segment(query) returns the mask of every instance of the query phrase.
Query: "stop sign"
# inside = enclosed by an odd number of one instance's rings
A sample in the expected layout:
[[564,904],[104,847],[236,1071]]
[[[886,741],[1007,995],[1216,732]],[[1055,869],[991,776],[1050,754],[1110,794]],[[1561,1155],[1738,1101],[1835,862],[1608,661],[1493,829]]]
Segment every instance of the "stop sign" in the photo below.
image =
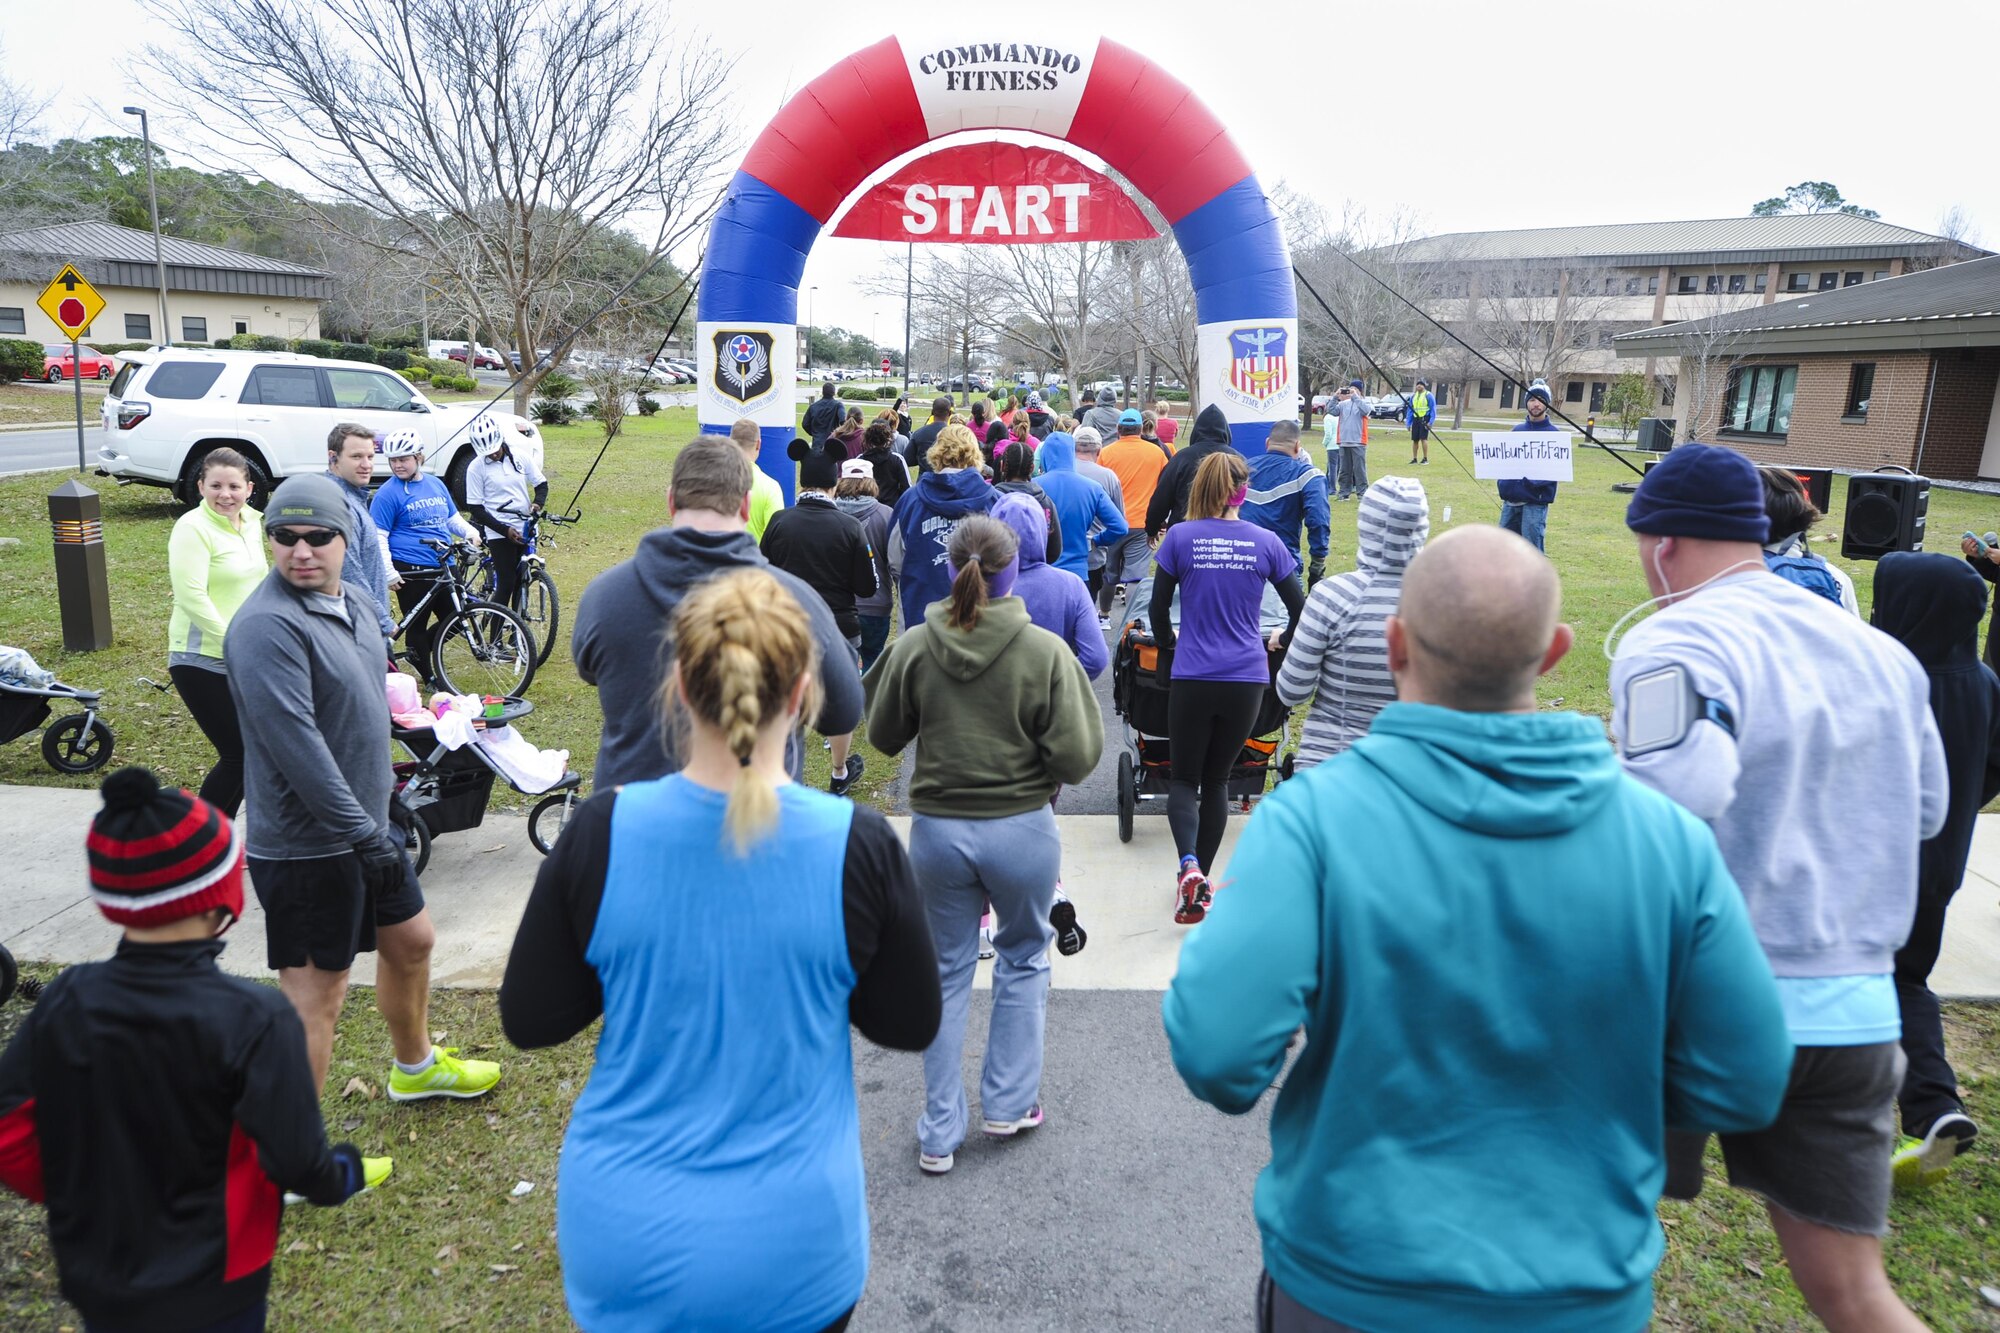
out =
[[886,376],[891,372],[891,362],[889,356],[883,355],[881,362],[881,373]]
[[66,297],[59,304],[60,321],[65,327],[79,328],[88,322],[87,308],[81,300],[75,297]]

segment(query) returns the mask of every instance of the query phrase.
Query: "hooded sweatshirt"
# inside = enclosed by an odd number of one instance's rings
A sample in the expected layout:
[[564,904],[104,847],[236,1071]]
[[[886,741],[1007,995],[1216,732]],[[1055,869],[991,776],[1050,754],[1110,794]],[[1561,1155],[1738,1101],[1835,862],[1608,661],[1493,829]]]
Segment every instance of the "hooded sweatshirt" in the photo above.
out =
[[895,505],[890,532],[889,561],[897,573],[903,625],[907,628],[923,624],[925,607],[949,595],[948,544],[959,520],[970,514],[988,512],[999,496],[977,470],[961,469],[945,472],[926,470]]
[[1027,813],[1048,804],[1059,785],[1081,783],[1094,769],[1103,749],[1103,716],[1087,678],[1066,644],[1031,622],[1023,600],[1012,595],[991,601],[969,631],[950,627],[948,603],[931,605],[920,623],[900,636],[876,662],[866,678],[869,742],[885,754],[896,754],[914,739],[918,748],[908,796],[914,813],[942,818],[994,819]]
[[1330,511],[1324,476],[1301,450],[1294,453],[1272,448],[1250,459],[1248,494],[1240,517],[1268,530],[1292,549],[1297,548],[1301,526],[1307,531],[1310,555],[1316,560],[1324,560],[1330,551]]
[[1276,683],[1279,698],[1288,705],[1314,700],[1303,727],[1296,764],[1306,768],[1324,761],[1365,735],[1377,714],[1396,699],[1396,687],[1387,665],[1385,622],[1398,608],[1404,571],[1428,537],[1428,503],[1422,484],[1413,479],[1387,476],[1371,485],[1362,497],[1357,516],[1358,570],[1322,580],[1311,592]]
[[1962,560],[1949,555],[1895,552],[1881,558],[1875,575],[1873,624],[1909,649],[1928,675],[1930,707],[1943,743],[1949,791],[1944,827],[1921,845],[1919,857],[1919,897],[1950,897],[1962,882],[1978,810],[2000,793],[2000,678],[1979,658],[1978,630],[1987,602],[1985,585]]
[[1012,494],[1002,496],[991,512],[1014,530],[1019,540],[1020,564],[1012,594],[1023,600],[1032,623],[1064,640],[1088,676],[1094,680],[1106,669],[1108,658],[1104,638],[1086,583],[1074,574],[1046,562],[1042,556],[1047,526],[1041,510],[1027,496]]
[[1119,419],[1122,414],[1116,406],[1116,395],[1111,389],[1100,389],[1096,396],[1094,405],[1085,412],[1079,424],[1096,429],[1103,440],[1111,440],[1118,435]]
[[[1396,702],[1349,751],[1275,789],[1250,818],[1207,920],[1187,937],[1162,1012],[1175,1066],[1193,1094],[1231,1114],[1247,1113],[1282,1070],[1286,1074],[1270,1119],[1272,1155],[1254,1190],[1265,1265],[1281,1288],[1314,1312],[1357,1328],[1492,1333],[1597,1333],[1646,1327],[1663,1237],[1654,1208],[1664,1182],[1664,1127],[1741,1133],[1770,1123],[1786,1090],[1793,1055],[1774,983],[1713,837],[1697,818],[1622,774],[1599,721],[1573,713],[1481,714]],[[1308,1040],[1287,1072],[1287,1043],[1302,1023]]]
[[854,599],[856,615],[885,617],[892,614],[895,583],[888,559],[888,538],[893,509],[875,497],[861,495],[834,499],[835,507],[859,521],[869,544],[877,578],[877,590],[872,594]]
[[1037,456],[1040,485],[1054,511],[1061,540],[1059,558],[1052,562],[1080,578],[1088,578],[1090,547],[1113,545],[1129,531],[1123,512],[1102,486],[1077,472],[1074,438],[1065,432],[1054,432],[1044,441]]
[[[1559,483],[1518,478],[1499,479],[1497,487],[1499,497],[1504,503],[1549,505],[1555,501]],[[1516,432],[1554,432],[1560,429],[1552,418],[1546,415],[1538,422],[1531,418],[1525,418],[1511,429]]]
[[[823,735],[841,735],[853,730],[860,720],[862,698],[858,671],[846,640],[824,600],[804,581],[770,566],[747,531],[707,532],[691,528],[662,528],[645,535],[633,557],[604,571],[586,587],[576,612],[571,653],[580,679],[597,688],[604,727],[593,780],[598,790],[676,773],[683,765],[673,734],[660,726],[658,695],[672,668],[672,650],[668,632],[673,613],[687,593],[707,577],[744,568],[768,569],[794,596],[809,618],[821,658],[822,707],[815,726]],[[788,757],[795,780],[802,772],[803,751],[794,743]]]
[[1150,537],[1184,518],[1194,477],[1202,461],[1210,454],[1225,450],[1234,452],[1227,420],[1218,405],[1210,404],[1197,416],[1190,432],[1188,444],[1173,455],[1160,474],[1146,510],[1146,530]]
[[1063,545],[1062,525],[1048,496],[1039,482],[1031,477],[1026,480],[995,481],[991,487],[998,495],[1019,494],[1032,498],[1042,510],[1047,528],[1043,551],[1044,559],[1051,564],[1057,563],[1062,555]]

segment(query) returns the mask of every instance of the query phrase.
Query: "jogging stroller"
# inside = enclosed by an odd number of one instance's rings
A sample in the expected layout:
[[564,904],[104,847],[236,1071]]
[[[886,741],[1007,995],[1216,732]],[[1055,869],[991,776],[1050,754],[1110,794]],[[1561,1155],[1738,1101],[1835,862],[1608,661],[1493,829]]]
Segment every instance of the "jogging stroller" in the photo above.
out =
[[44,727],[57,701],[74,702],[85,711],[60,717],[42,733],[41,752],[45,761],[58,772],[84,775],[108,764],[114,747],[113,730],[96,714],[101,693],[68,686],[37,665],[26,651],[0,646],[0,743],[9,742]]
[[[412,859],[419,875],[427,865],[435,836],[480,827],[497,778],[522,795],[534,794],[513,783],[478,743],[448,748],[433,729],[392,726],[392,738],[411,758],[394,764],[395,798],[391,808],[392,818],[415,840]],[[569,770],[535,802],[527,818],[530,842],[545,856],[552,850],[577,801],[582,779],[574,770]],[[497,716],[477,720],[474,727],[511,725],[533,712],[533,703],[511,695],[503,700]]]
[[[1168,661],[1163,662],[1154,637],[1138,620],[1131,620],[1120,636],[1113,662],[1113,710],[1124,722],[1124,742],[1118,762],[1118,833],[1121,841],[1130,842],[1138,801],[1162,799],[1167,793],[1171,772],[1171,754],[1168,736]],[[1245,810],[1265,792],[1277,753],[1289,746],[1289,711],[1271,686],[1266,687],[1252,733],[1229,771],[1228,794]],[[1270,659],[1273,679],[1283,654],[1272,653]],[[1289,754],[1279,780],[1289,776]]]

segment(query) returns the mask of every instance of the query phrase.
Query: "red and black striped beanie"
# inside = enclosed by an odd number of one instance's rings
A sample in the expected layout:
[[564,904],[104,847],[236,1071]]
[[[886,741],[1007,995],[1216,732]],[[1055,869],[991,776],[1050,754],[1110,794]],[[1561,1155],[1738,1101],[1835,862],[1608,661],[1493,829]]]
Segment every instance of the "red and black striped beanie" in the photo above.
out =
[[158,927],[220,907],[236,918],[242,915],[244,854],[239,832],[219,810],[185,789],[164,790],[151,770],[133,765],[113,773],[102,783],[103,808],[94,820],[87,842],[92,897],[105,916],[119,926]]

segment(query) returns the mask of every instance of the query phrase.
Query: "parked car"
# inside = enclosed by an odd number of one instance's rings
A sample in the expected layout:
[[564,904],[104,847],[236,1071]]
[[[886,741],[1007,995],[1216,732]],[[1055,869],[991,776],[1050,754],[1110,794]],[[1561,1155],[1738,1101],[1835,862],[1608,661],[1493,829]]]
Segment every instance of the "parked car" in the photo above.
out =
[[111,378],[116,372],[115,359],[86,345],[80,345],[73,361],[69,344],[44,344],[44,357],[43,377],[50,383],[59,383],[80,373],[85,378],[104,380]]
[[1399,419],[1405,414],[1404,399],[1396,393],[1389,393],[1370,400],[1369,415],[1375,418],[1394,418]]
[[[378,441],[394,430],[414,429],[424,441],[427,469],[442,477],[454,496],[462,499],[465,470],[473,458],[467,427],[483,403],[435,404],[404,377],[369,363],[254,351],[159,348],[125,354],[100,408],[106,436],[98,454],[98,474],[119,480],[170,488],[185,505],[197,502],[195,483],[201,458],[212,448],[228,445],[250,461],[254,504],[261,509],[272,486],[286,476],[325,469],[327,435],[340,422],[356,422],[376,431]],[[386,466],[377,470],[377,482],[389,475]]]

